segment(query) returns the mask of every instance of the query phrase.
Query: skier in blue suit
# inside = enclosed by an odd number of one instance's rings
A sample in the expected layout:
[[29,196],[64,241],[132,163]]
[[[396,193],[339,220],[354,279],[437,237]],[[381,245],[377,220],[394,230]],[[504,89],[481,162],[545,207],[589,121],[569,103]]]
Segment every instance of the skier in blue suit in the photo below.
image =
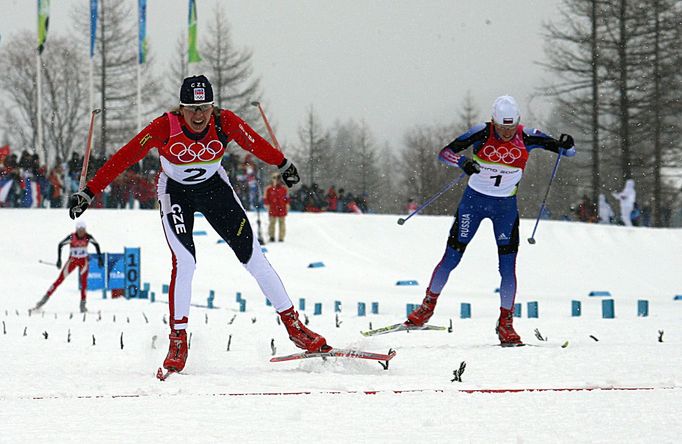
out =
[[[457,166],[470,176],[467,187],[459,204],[442,259],[435,267],[422,304],[407,317],[406,325],[422,326],[431,318],[438,298],[448,279],[450,273],[459,263],[467,247],[484,218],[491,219],[498,248],[499,268],[501,277],[500,292],[500,315],[496,329],[501,346],[516,346],[524,345],[513,327],[513,308],[516,292],[516,259],[519,243],[519,217],[516,194],[530,151],[536,148],[540,148],[570,157],[575,155],[574,140],[569,134],[562,134],[558,140],[536,129],[526,128],[520,124],[520,109],[512,96],[501,96],[496,99],[493,105],[491,121],[476,125],[444,147],[440,152],[439,160],[449,165]],[[473,146],[473,160],[459,153],[470,146]]]

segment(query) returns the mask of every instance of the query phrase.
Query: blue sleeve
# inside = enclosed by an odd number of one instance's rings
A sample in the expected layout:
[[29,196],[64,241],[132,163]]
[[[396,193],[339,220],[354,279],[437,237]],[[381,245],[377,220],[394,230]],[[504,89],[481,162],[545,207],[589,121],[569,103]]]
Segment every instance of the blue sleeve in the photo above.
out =
[[457,154],[472,145],[476,148],[477,146],[482,144],[488,137],[488,127],[485,123],[481,123],[474,126],[445,146],[439,153],[438,157],[439,161],[451,166],[460,166],[466,160],[465,156]]
[[536,148],[540,148],[569,157],[573,157],[576,153],[575,146],[568,149],[558,147],[558,140],[535,128],[523,128],[523,138],[528,152]]

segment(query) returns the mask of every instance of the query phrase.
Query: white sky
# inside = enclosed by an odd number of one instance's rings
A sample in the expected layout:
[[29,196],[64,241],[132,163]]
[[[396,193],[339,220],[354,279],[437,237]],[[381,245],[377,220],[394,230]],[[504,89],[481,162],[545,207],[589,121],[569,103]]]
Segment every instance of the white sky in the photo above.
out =
[[[334,0],[198,0],[199,38],[208,30],[206,24],[217,2],[227,11],[233,31],[232,38],[238,46],[252,48],[255,72],[261,76],[266,112],[275,124],[280,141],[289,143],[298,141],[297,131],[309,106],[313,105],[326,127],[338,119],[354,118],[368,123],[378,142],[388,141],[395,147],[401,146],[403,131],[416,124],[447,123],[456,119],[466,94],[470,91],[483,119],[487,118],[490,105],[496,96],[507,93],[516,96],[522,106],[522,115],[536,115],[548,109],[548,104],[535,101],[529,106],[528,97],[550,75],[535,63],[543,58],[542,23],[557,16],[558,0],[480,0],[476,1],[450,0]],[[174,50],[178,32],[186,28],[188,0],[148,0],[148,40],[159,64],[166,62]],[[6,44],[9,36],[20,29],[36,30],[36,0],[0,0],[0,45]],[[89,0],[52,0],[49,36],[69,32],[71,6],[80,3],[87,6]]]

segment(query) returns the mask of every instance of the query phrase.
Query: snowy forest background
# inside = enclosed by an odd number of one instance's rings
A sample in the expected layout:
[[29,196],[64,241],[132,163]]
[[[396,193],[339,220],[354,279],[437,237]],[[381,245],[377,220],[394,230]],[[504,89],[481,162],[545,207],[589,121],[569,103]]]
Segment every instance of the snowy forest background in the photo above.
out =
[[[675,0],[564,0],[554,19],[544,25],[545,54],[530,61],[543,65],[552,81],[538,87],[536,96],[552,99],[553,109],[548,115],[524,117],[524,123],[552,134],[571,133],[575,138],[579,156],[563,161],[548,203],[553,219],[570,214],[572,207],[585,195],[597,202],[598,194],[621,190],[627,178],[636,180],[638,205],[650,214],[652,226],[680,226],[682,145],[680,126],[682,107],[682,2]],[[299,139],[285,143],[284,152],[296,162],[305,184],[317,183],[323,190],[332,183],[356,195],[366,195],[372,212],[401,213],[409,197],[421,203],[459,173],[437,162],[438,150],[471,125],[489,118],[489,109],[478,109],[474,104],[475,91],[469,91],[452,121],[418,123],[404,130],[402,146],[392,146],[363,121],[339,120],[326,127],[315,109],[315,96],[306,114],[300,116]],[[234,45],[228,15],[217,2],[208,28],[199,35],[202,62],[187,65],[187,35],[177,35],[175,59],[164,67],[157,67],[153,47],[148,47],[143,73],[142,103],[145,123],[176,105],[178,85],[187,74],[205,73],[212,82],[218,107],[232,109],[265,135],[259,115],[249,102],[260,99],[267,106],[268,91],[264,91],[251,64],[252,50]],[[96,107],[104,109],[96,129],[93,156],[109,156],[137,132],[136,100],[137,58],[131,48],[137,47],[136,11],[133,1],[100,0],[95,68]],[[81,152],[87,129],[89,112],[88,81],[89,62],[87,53],[73,50],[72,41],[89,39],[89,12],[86,4],[73,10],[71,34],[51,33],[42,57],[44,150],[37,153],[47,166]],[[37,138],[35,33],[27,30],[3,40],[0,50],[0,92],[4,105],[0,114],[1,144],[31,151]],[[521,217],[536,217],[556,157],[552,153],[534,152],[518,194]],[[426,214],[450,214],[460,186],[426,210]],[[519,57],[533,57],[519,48]]]

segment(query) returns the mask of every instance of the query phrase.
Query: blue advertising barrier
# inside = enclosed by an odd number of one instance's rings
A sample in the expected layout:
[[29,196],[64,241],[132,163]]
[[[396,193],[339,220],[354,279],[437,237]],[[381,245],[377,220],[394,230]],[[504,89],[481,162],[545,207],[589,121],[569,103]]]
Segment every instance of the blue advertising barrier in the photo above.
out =
[[121,289],[125,287],[125,270],[124,255],[119,253],[108,253],[106,262],[108,271],[107,274],[108,278],[107,289]]
[[398,280],[395,285],[400,286],[416,286],[418,285],[418,281],[414,280]]
[[581,314],[581,301],[577,300],[572,300],[571,305],[571,316],[574,317],[579,317]]
[[[140,291],[140,247],[128,248],[126,247],[123,254],[119,253],[103,253],[103,267],[99,267],[99,258],[97,254],[88,254],[88,264],[89,270],[87,284],[87,290],[115,290],[124,289],[126,298],[146,297],[146,292]],[[80,279],[79,284],[80,289]]]
[[602,300],[602,318],[607,319],[614,319],[615,317],[615,313],[614,300],[612,299],[604,299],[606,300]]
[[460,318],[462,319],[466,319],[471,318],[471,304],[462,302],[460,305]]
[[[104,253],[105,258],[104,261],[104,267],[99,267],[98,254],[88,254],[88,263],[89,271],[87,281],[87,290],[99,290],[106,289],[107,280],[106,277],[106,253]],[[78,287],[80,290],[80,279],[78,279]]]
[[532,302],[527,302],[527,314],[528,318],[538,318],[539,316],[538,303],[537,301],[530,301]]

